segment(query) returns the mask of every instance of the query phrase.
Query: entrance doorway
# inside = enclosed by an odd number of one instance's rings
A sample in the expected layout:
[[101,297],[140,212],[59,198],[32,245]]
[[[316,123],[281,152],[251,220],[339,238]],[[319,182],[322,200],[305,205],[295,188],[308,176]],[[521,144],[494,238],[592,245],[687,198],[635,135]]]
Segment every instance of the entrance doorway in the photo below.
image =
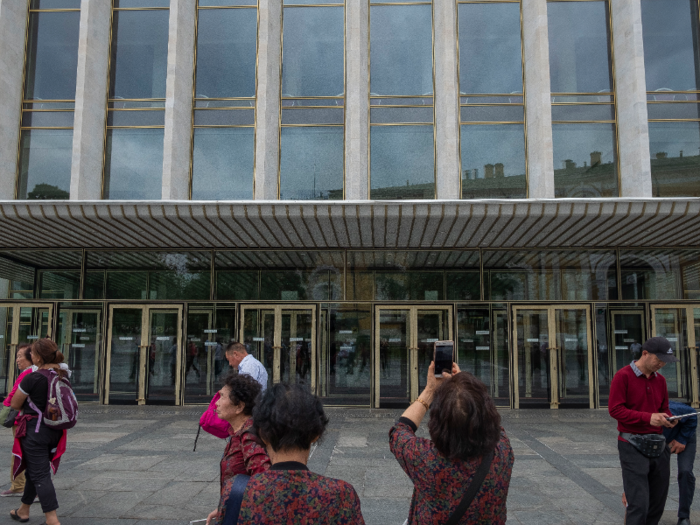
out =
[[515,343],[514,368],[514,408],[535,407],[547,407],[556,408],[563,406],[594,408],[594,380],[591,373],[594,369],[591,347],[591,315],[589,305],[567,305],[563,306],[513,306],[513,339]]
[[71,385],[79,401],[99,401],[99,383],[102,341],[102,309],[83,309],[61,308],[59,312],[57,341],[67,363],[72,372],[71,379]]
[[433,358],[433,343],[440,340],[453,340],[453,306],[375,306],[375,337],[374,404],[375,408],[394,407],[402,407],[414,401],[425,386],[428,368]]
[[182,306],[112,305],[109,308],[109,330],[104,403],[170,404],[180,405],[182,357]]

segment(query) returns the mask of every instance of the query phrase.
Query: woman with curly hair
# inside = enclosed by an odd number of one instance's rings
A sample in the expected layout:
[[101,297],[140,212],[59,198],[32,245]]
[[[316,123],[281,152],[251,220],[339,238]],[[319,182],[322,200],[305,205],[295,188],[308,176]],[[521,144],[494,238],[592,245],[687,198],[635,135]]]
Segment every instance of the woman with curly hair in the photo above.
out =
[[[429,366],[426,388],[408,409],[390,431],[390,449],[414,485],[408,521],[412,525],[446,523],[459,506],[462,498],[476,476],[482,461],[490,462],[483,481],[471,503],[455,523],[464,524],[502,525],[506,523],[506,501],[514,459],[510,443],[500,423],[500,417],[485,385],[470,373],[461,371],[454,363],[451,375],[443,371],[442,378],[436,378],[434,363]],[[431,439],[419,438],[415,434],[430,406],[428,430]]]
[[[251,475],[266,471],[270,466],[270,460],[261,442],[253,430],[253,424],[252,413],[261,390],[261,385],[250,376],[233,372],[225,379],[224,384],[219,393],[220,397],[216,404],[216,412],[218,417],[230,423],[229,433],[230,437],[220,464],[220,484],[222,497],[227,482],[231,480],[238,474]],[[216,508],[209,516],[207,523],[221,523],[220,509]]]

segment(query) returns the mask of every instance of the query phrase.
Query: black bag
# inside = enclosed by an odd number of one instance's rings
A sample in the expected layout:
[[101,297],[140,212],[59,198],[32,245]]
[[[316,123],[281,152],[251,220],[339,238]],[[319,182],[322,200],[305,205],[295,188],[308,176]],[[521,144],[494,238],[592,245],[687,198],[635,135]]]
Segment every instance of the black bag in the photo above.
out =
[[12,408],[10,408],[8,413],[5,419],[2,423],[4,427],[9,428],[13,428],[15,421],[16,417],[19,415],[19,411],[16,410]]
[[666,440],[663,434],[639,434],[621,433],[620,435],[636,448],[641,454],[648,458],[654,459],[660,456],[666,448]]
[[494,451],[492,450],[489,454],[483,457],[482,461],[477,470],[471,483],[459,504],[446,523],[446,525],[457,525],[468,509],[484,481],[487,475],[494,458]]

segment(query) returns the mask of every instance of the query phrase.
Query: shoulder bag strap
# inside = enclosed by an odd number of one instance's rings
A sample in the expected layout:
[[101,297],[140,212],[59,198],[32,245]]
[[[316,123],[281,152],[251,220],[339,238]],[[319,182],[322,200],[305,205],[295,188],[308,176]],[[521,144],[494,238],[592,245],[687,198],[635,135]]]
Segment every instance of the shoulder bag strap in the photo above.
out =
[[245,490],[250,477],[250,476],[240,474],[235,477],[229,497],[226,504],[226,511],[222,525],[237,525],[240,511]]
[[461,500],[459,504],[446,523],[446,525],[457,525],[468,509],[480,488],[481,488],[491,466],[494,456],[494,451],[491,451],[488,455],[484,456],[480,465],[474,476],[472,482]]

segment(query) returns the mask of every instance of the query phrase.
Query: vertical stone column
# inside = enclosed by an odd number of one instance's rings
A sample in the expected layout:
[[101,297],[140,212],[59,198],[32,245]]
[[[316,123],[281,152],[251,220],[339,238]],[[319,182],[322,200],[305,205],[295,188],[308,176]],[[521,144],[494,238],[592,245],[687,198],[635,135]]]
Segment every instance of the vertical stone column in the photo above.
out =
[[111,28],[111,3],[103,0],[82,0],[81,5],[75,109],[70,194],[71,200],[96,200],[102,198],[102,181],[104,157],[104,145],[110,40]]
[[459,105],[459,89],[457,59],[457,19],[456,2],[449,0],[434,0],[433,5],[434,28],[435,108],[437,189],[437,198],[442,199],[457,199],[461,198],[460,191]]
[[345,141],[345,199],[350,200],[367,200],[369,192],[369,166],[368,162],[369,130],[368,114],[369,108],[369,0],[346,0],[346,80]]
[[276,200],[278,196],[278,185],[280,141],[279,136],[281,55],[282,0],[260,0],[258,6],[259,13],[256,115],[255,172],[255,186],[254,199],[259,200]]
[[619,194],[623,197],[652,197],[652,189],[647,106],[644,56],[640,0],[611,0],[615,67],[615,85],[618,123],[617,128],[619,148],[619,161],[621,186]]
[[16,180],[22,98],[25,43],[28,11],[27,2],[14,0],[0,0],[0,200],[11,200],[15,198]]
[[190,200],[190,173],[193,90],[193,78],[195,34],[196,0],[172,0],[170,8],[165,115],[162,200]]
[[524,57],[526,120],[528,171],[528,198],[554,198],[554,176],[551,107],[547,4],[547,0],[522,0],[521,9],[522,9]]

